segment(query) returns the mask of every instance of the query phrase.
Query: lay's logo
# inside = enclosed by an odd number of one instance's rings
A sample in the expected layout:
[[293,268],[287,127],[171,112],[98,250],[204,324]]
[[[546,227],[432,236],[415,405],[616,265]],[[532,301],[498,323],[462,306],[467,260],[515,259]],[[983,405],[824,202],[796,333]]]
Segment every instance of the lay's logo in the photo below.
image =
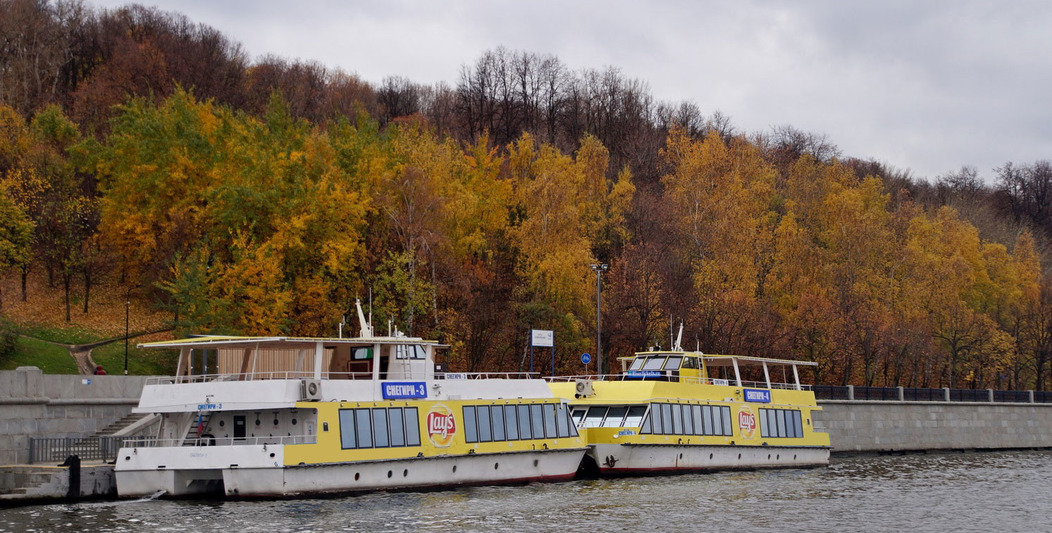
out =
[[455,419],[452,411],[447,406],[440,404],[436,404],[430,409],[426,417],[426,426],[429,438],[434,445],[438,447],[447,447],[451,445],[457,429]]
[[757,425],[756,415],[748,407],[742,406],[738,414],[738,423],[741,436],[745,439],[753,439]]

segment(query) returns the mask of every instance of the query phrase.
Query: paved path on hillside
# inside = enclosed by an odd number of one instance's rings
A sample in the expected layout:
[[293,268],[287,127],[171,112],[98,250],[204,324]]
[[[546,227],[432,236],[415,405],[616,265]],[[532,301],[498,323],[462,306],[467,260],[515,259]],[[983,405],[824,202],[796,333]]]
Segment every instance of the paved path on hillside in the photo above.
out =
[[[63,347],[67,349],[77,365],[79,374],[86,375],[94,374],[95,369],[97,365],[91,357],[91,353],[94,348],[115,342],[123,341],[126,337],[119,337],[86,344],[74,345],[61,343],[27,335],[21,335],[26,337],[50,344]],[[159,333],[172,330],[169,328],[165,329],[134,334],[128,337],[130,339],[141,336]],[[106,371],[112,374],[112,368]]]

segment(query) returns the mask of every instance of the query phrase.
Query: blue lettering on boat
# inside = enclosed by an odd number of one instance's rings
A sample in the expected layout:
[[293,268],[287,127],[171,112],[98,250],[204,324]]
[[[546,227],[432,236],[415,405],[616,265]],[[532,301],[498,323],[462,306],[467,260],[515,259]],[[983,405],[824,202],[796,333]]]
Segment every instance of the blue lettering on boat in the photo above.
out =
[[743,389],[744,393],[744,398],[746,402],[766,403],[770,403],[771,401],[770,391],[761,389]]
[[427,398],[427,390],[425,382],[386,382],[382,384],[383,399],[408,399]]

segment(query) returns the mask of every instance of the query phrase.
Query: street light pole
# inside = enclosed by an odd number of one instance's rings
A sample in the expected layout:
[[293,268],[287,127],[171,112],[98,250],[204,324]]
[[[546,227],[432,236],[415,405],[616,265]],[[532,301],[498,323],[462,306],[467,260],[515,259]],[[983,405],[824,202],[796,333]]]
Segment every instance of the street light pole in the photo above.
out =
[[602,263],[592,264],[591,267],[596,273],[597,277],[597,297],[596,301],[597,321],[597,350],[596,355],[597,375],[601,377],[603,374],[603,361],[601,343],[601,281],[602,273],[608,271],[608,264]]
[[126,299],[126,332],[125,339],[124,362],[124,375],[128,375],[128,354],[129,332],[130,299]]

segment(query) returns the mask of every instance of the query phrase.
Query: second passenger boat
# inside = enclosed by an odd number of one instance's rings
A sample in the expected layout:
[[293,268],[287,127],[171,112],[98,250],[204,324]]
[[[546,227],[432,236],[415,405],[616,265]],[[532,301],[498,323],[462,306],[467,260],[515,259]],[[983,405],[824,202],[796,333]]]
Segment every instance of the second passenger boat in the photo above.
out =
[[820,466],[829,464],[830,435],[815,429],[812,413],[820,409],[810,388],[800,383],[799,369],[816,363],[756,357],[716,355],[677,350],[641,352],[621,359],[622,373],[613,376],[553,379],[550,385],[555,394],[571,403],[573,420],[590,447],[584,464],[601,475],[615,476],[696,471]]

